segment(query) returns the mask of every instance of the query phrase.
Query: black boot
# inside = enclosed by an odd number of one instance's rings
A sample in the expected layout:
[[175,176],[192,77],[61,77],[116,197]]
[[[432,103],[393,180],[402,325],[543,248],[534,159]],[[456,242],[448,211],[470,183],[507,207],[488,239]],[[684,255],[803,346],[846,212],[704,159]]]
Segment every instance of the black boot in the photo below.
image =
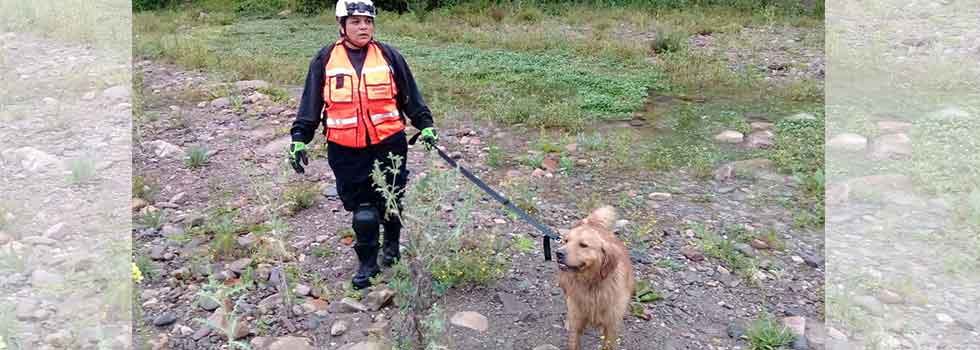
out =
[[382,266],[386,267],[390,267],[397,263],[400,259],[399,241],[400,237],[401,223],[398,218],[392,218],[384,223],[384,233]]
[[361,206],[355,211],[352,225],[355,232],[356,240],[354,247],[359,263],[359,268],[352,280],[352,284],[355,289],[362,289],[370,286],[370,279],[381,272],[377,264],[379,229],[379,215],[375,208],[368,206]]

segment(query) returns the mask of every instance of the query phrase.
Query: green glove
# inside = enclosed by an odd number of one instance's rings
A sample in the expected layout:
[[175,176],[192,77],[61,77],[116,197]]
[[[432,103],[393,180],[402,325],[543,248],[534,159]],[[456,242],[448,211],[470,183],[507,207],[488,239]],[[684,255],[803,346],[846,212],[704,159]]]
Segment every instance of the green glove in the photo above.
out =
[[436,131],[433,127],[429,127],[421,130],[421,138],[425,146],[427,151],[432,149],[435,145],[438,140],[438,137]]
[[309,161],[306,149],[306,144],[302,142],[293,141],[288,151],[290,163],[296,172],[301,174],[305,172],[304,165],[308,165]]

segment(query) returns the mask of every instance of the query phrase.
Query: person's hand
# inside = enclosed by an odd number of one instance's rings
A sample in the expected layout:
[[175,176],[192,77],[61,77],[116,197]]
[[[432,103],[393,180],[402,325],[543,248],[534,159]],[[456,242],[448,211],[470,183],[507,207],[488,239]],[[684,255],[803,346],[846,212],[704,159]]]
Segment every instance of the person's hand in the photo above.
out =
[[435,128],[429,127],[421,130],[421,138],[424,144],[427,151],[432,149],[435,145],[438,140],[438,137]]
[[305,172],[304,166],[309,164],[309,162],[305,143],[296,141],[293,141],[288,151],[290,163],[296,172],[301,174]]

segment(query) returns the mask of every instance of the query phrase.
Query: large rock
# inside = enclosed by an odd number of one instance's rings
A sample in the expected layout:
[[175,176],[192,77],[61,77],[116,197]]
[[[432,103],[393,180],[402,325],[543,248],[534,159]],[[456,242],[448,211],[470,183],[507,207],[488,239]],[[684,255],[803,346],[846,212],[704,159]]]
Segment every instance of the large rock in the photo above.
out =
[[339,336],[343,334],[348,330],[349,326],[347,321],[345,320],[337,320],[331,327],[331,335],[334,336]]
[[154,141],[148,142],[156,157],[161,158],[171,158],[180,159],[184,157],[184,151],[180,147],[163,140],[156,140]]
[[871,147],[871,151],[870,155],[874,159],[882,160],[887,159],[904,159],[912,156],[912,146],[911,139],[905,134],[893,134],[883,135],[874,140]]
[[208,321],[212,325],[222,330],[215,332],[224,338],[228,336],[229,331],[231,331],[231,336],[233,340],[241,339],[249,335],[249,331],[244,317],[233,315],[229,315],[224,308],[218,308],[208,317]]
[[124,85],[117,86],[111,87],[102,92],[102,97],[113,102],[120,102],[129,101],[131,94],[131,87]]
[[480,313],[469,311],[465,311],[461,312],[458,312],[452,316],[450,320],[451,324],[462,327],[468,328],[482,332],[488,331],[489,326],[489,322],[487,318]]
[[715,136],[714,139],[719,142],[728,143],[741,143],[744,139],[744,135],[740,132],[731,130],[727,130],[720,133]]
[[367,312],[368,308],[363,304],[353,299],[345,297],[339,303],[335,303],[331,304],[331,312],[350,313],[363,312]]
[[769,130],[759,130],[751,133],[747,136],[746,141],[746,146],[750,148],[757,149],[765,149],[773,147],[775,145],[773,140],[774,136],[773,132]]
[[225,109],[230,107],[231,105],[231,100],[227,97],[220,97],[211,101],[210,104],[211,107],[217,109]]
[[395,291],[389,288],[385,288],[380,290],[374,291],[368,294],[365,301],[364,305],[369,309],[373,311],[378,311],[389,303],[395,295]]
[[64,168],[63,162],[55,156],[32,147],[23,147],[15,149],[10,149],[3,152],[2,156],[5,161],[10,163],[19,164],[24,170],[32,172],[61,172]]
[[866,149],[868,141],[864,136],[852,133],[842,133],[830,139],[827,145],[831,150],[846,151],[862,151]]

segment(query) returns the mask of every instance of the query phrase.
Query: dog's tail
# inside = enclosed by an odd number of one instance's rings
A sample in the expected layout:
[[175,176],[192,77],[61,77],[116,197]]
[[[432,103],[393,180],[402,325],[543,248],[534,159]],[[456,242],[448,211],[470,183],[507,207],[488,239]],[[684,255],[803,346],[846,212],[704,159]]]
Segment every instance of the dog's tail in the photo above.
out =
[[596,209],[584,220],[593,224],[604,227],[607,229],[612,230],[615,222],[617,218],[617,214],[615,209],[611,206],[606,205]]

